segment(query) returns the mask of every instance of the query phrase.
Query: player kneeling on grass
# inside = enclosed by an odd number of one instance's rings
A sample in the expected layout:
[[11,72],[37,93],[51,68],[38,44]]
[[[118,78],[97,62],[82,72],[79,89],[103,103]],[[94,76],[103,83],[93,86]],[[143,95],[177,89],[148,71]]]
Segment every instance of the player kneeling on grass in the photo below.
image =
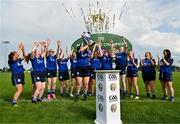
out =
[[163,56],[161,60],[160,59],[158,56],[158,65],[160,65],[160,72],[159,79],[161,82],[164,96],[162,98],[163,100],[167,100],[168,99],[167,94],[167,88],[166,86],[167,84],[170,91],[170,96],[171,94],[170,101],[173,102],[174,102],[174,91],[172,81],[172,69],[173,59],[171,57],[171,53],[169,49],[165,49],[163,52]]
[[84,101],[88,100],[87,99],[87,95],[89,82],[90,76],[89,61],[89,56],[88,47],[89,49],[88,45],[84,45],[86,46],[81,46],[77,47],[77,54],[76,52],[77,56],[77,75],[76,90],[76,95],[75,102],[77,102],[79,98],[79,95],[81,90],[82,84],[84,87],[84,93],[83,98],[84,96]]
[[[18,51],[14,51],[9,54],[9,58],[8,63],[10,67],[10,70],[12,74],[11,77],[13,86],[15,86],[16,90],[16,91],[13,98],[12,103],[12,104],[14,107],[17,106],[17,102],[22,92],[24,83],[24,69],[22,63],[21,63],[26,55],[25,54],[24,49],[24,45],[21,43],[20,43]],[[23,54],[23,58],[19,58],[19,57],[21,54],[22,52]]]
[[92,52],[90,62],[90,86],[88,95],[90,96],[92,96],[90,95],[95,96],[95,91],[94,93],[95,87],[95,82],[96,74],[95,70],[99,70],[101,68],[100,65],[101,63],[100,62],[99,51],[96,50],[95,52],[95,50],[97,45],[95,43],[95,45]]
[[149,86],[151,88],[152,96],[152,98],[155,98],[156,97],[155,88],[156,71],[155,66],[156,66],[155,59],[153,59],[150,52],[146,52],[145,55],[145,59],[143,59],[140,57],[139,57],[140,59],[140,63],[142,67],[142,77],[145,84],[146,91],[147,95],[147,97],[151,97],[150,96]]
[[57,64],[58,64],[59,71],[59,75],[60,89],[60,94],[62,98],[64,95],[63,91],[64,81],[66,84],[66,96],[69,96],[68,90],[69,92],[69,86],[68,82],[69,78],[69,73],[67,63],[69,59],[68,51],[66,51],[67,53],[67,58],[64,58],[64,52],[61,50],[59,55],[58,56]]
[[127,68],[127,73],[128,83],[129,85],[128,86],[131,99],[132,98],[134,97],[132,93],[132,86],[134,86],[135,92],[136,94],[135,99],[139,99],[139,90],[137,82],[138,80],[138,59],[134,58],[134,54],[131,50],[129,53],[129,58]]
[[51,100],[51,98],[55,99],[56,97],[55,93],[56,87],[57,67],[57,58],[59,51],[60,45],[60,41],[57,41],[57,46],[58,46],[56,54],[55,55],[53,49],[48,50],[50,44],[50,40],[48,40],[47,47],[46,62],[47,70],[46,68],[48,83],[47,87],[48,91],[47,99],[50,100]]
[[38,42],[34,42],[34,46],[32,50],[30,55],[30,59],[32,66],[32,82],[35,86],[35,90],[33,96],[32,103],[42,102],[42,98],[45,88],[46,72],[44,58],[46,54],[46,43],[44,42],[40,43],[41,45],[41,51],[40,51],[37,49],[39,45],[39,43]]
[[75,82],[76,82],[77,68],[77,59],[76,54],[77,53],[73,52],[73,49],[70,54],[70,58],[71,68],[71,81],[70,94],[71,97],[74,97],[73,93],[74,83]]

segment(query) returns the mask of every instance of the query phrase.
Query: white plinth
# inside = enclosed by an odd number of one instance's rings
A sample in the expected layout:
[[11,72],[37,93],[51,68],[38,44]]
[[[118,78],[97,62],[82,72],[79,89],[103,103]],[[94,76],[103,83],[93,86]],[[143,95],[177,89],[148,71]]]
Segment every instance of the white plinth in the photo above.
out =
[[97,70],[96,73],[96,117],[95,124],[120,124],[122,123],[121,119],[120,108],[120,103],[119,78],[119,70]]

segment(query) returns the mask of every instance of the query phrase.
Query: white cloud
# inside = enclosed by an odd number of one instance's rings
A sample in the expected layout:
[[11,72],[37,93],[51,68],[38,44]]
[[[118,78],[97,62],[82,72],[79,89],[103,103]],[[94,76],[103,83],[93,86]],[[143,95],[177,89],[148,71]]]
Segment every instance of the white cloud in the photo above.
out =
[[[48,37],[53,40],[52,48],[56,47],[55,41],[59,39],[63,41],[62,47],[65,48],[67,45],[69,48],[73,41],[76,40],[85,29],[83,19],[81,15],[80,8],[81,6],[87,13],[88,9],[88,2],[93,3],[92,0],[88,1],[80,0],[50,0],[30,0],[26,1],[20,0],[2,0],[1,3],[2,20],[1,29],[1,40],[10,40],[12,41],[8,51],[13,50],[17,47],[18,42],[21,40],[25,42],[26,50],[29,52],[32,46],[32,41],[36,40],[40,40],[48,38]],[[169,48],[173,51],[173,55],[178,59],[180,56],[180,33],[174,32],[168,32],[166,33],[155,30],[161,25],[170,25],[174,28],[180,27],[179,17],[180,19],[180,16],[176,13],[180,10],[179,1],[170,2],[163,4],[159,1],[155,0],[128,0],[126,10],[125,8],[123,17],[121,21],[116,20],[116,24],[115,28],[110,30],[113,33],[123,35],[127,37],[133,44],[134,51],[138,54],[142,54],[143,55],[146,50],[151,51],[155,55],[161,53],[164,48]],[[116,13],[116,19],[119,15],[124,1],[122,0],[111,0],[113,4],[108,6],[108,0],[104,1],[100,1],[99,7],[103,6],[104,10],[107,11],[107,8],[111,6],[112,7],[112,11]],[[64,2],[64,4],[70,11],[71,7],[76,17],[73,19],[68,15],[60,3]],[[3,52],[1,48],[0,54],[1,57]],[[94,2],[94,7],[96,4]],[[0,63],[0,67],[2,66]]]

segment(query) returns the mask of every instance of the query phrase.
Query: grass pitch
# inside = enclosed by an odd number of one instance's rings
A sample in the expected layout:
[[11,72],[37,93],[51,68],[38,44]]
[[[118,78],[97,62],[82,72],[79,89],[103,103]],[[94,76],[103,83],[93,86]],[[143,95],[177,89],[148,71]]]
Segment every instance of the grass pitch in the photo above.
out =
[[[59,96],[59,90],[56,91],[58,96],[57,100],[50,102],[46,102],[37,104],[33,104],[30,102],[31,96],[31,91],[32,87],[30,75],[26,72],[26,83],[19,103],[20,107],[14,108],[11,104],[11,99],[15,90],[11,84],[10,73],[0,73],[0,123],[74,123],[78,123],[76,124],[82,123],[86,123],[93,124],[96,117],[95,102],[95,97],[89,97],[87,102],[80,100],[78,103],[74,102],[74,98],[67,97],[63,97],[63,98]],[[139,76],[138,84],[140,91],[140,100],[133,100],[128,97],[125,99],[121,100],[121,116],[123,123],[180,123],[180,87],[179,83],[180,79],[180,73],[176,72],[177,73],[173,73],[173,83],[175,91],[175,101],[176,102],[172,103],[168,101],[163,101],[160,99],[162,96],[162,91],[160,83],[157,75],[156,86],[157,98],[154,100],[150,98],[146,98],[145,88],[141,76]],[[57,81],[57,89],[59,89],[59,84]]]

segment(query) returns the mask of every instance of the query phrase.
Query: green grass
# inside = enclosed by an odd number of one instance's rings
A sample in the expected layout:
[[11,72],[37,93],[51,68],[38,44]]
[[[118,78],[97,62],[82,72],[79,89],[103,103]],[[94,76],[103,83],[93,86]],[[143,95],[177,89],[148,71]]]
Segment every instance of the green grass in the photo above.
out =
[[[10,101],[12,97],[15,90],[11,84],[10,75],[9,73],[0,73],[0,123],[78,123],[76,124],[82,123],[86,123],[93,124],[96,115],[95,106],[95,97],[89,97],[88,101],[84,102],[81,100],[77,103],[74,102],[72,98],[62,98],[58,96],[57,100],[50,102],[52,103],[46,102],[38,104],[34,104],[30,103],[32,85],[31,82],[30,75],[26,72],[26,83],[24,87],[24,90],[19,103],[20,107],[16,108],[11,106]],[[144,84],[141,77],[139,77],[139,86],[141,98],[140,100],[133,100],[127,97],[125,100],[121,100],[121,115],[123,123],[176,123],[180,122],[180,85],[178,84],[180,80],[180,73],[173,73],[173,83],[175,91],[175,101],[176,102],[172,103],[168,101],[164,101],[160,100],[162,93],[160,82],[157,79],[156,83],[157,99],[153,100],[149,98],[146,98],[145,87],[144,89]]]

